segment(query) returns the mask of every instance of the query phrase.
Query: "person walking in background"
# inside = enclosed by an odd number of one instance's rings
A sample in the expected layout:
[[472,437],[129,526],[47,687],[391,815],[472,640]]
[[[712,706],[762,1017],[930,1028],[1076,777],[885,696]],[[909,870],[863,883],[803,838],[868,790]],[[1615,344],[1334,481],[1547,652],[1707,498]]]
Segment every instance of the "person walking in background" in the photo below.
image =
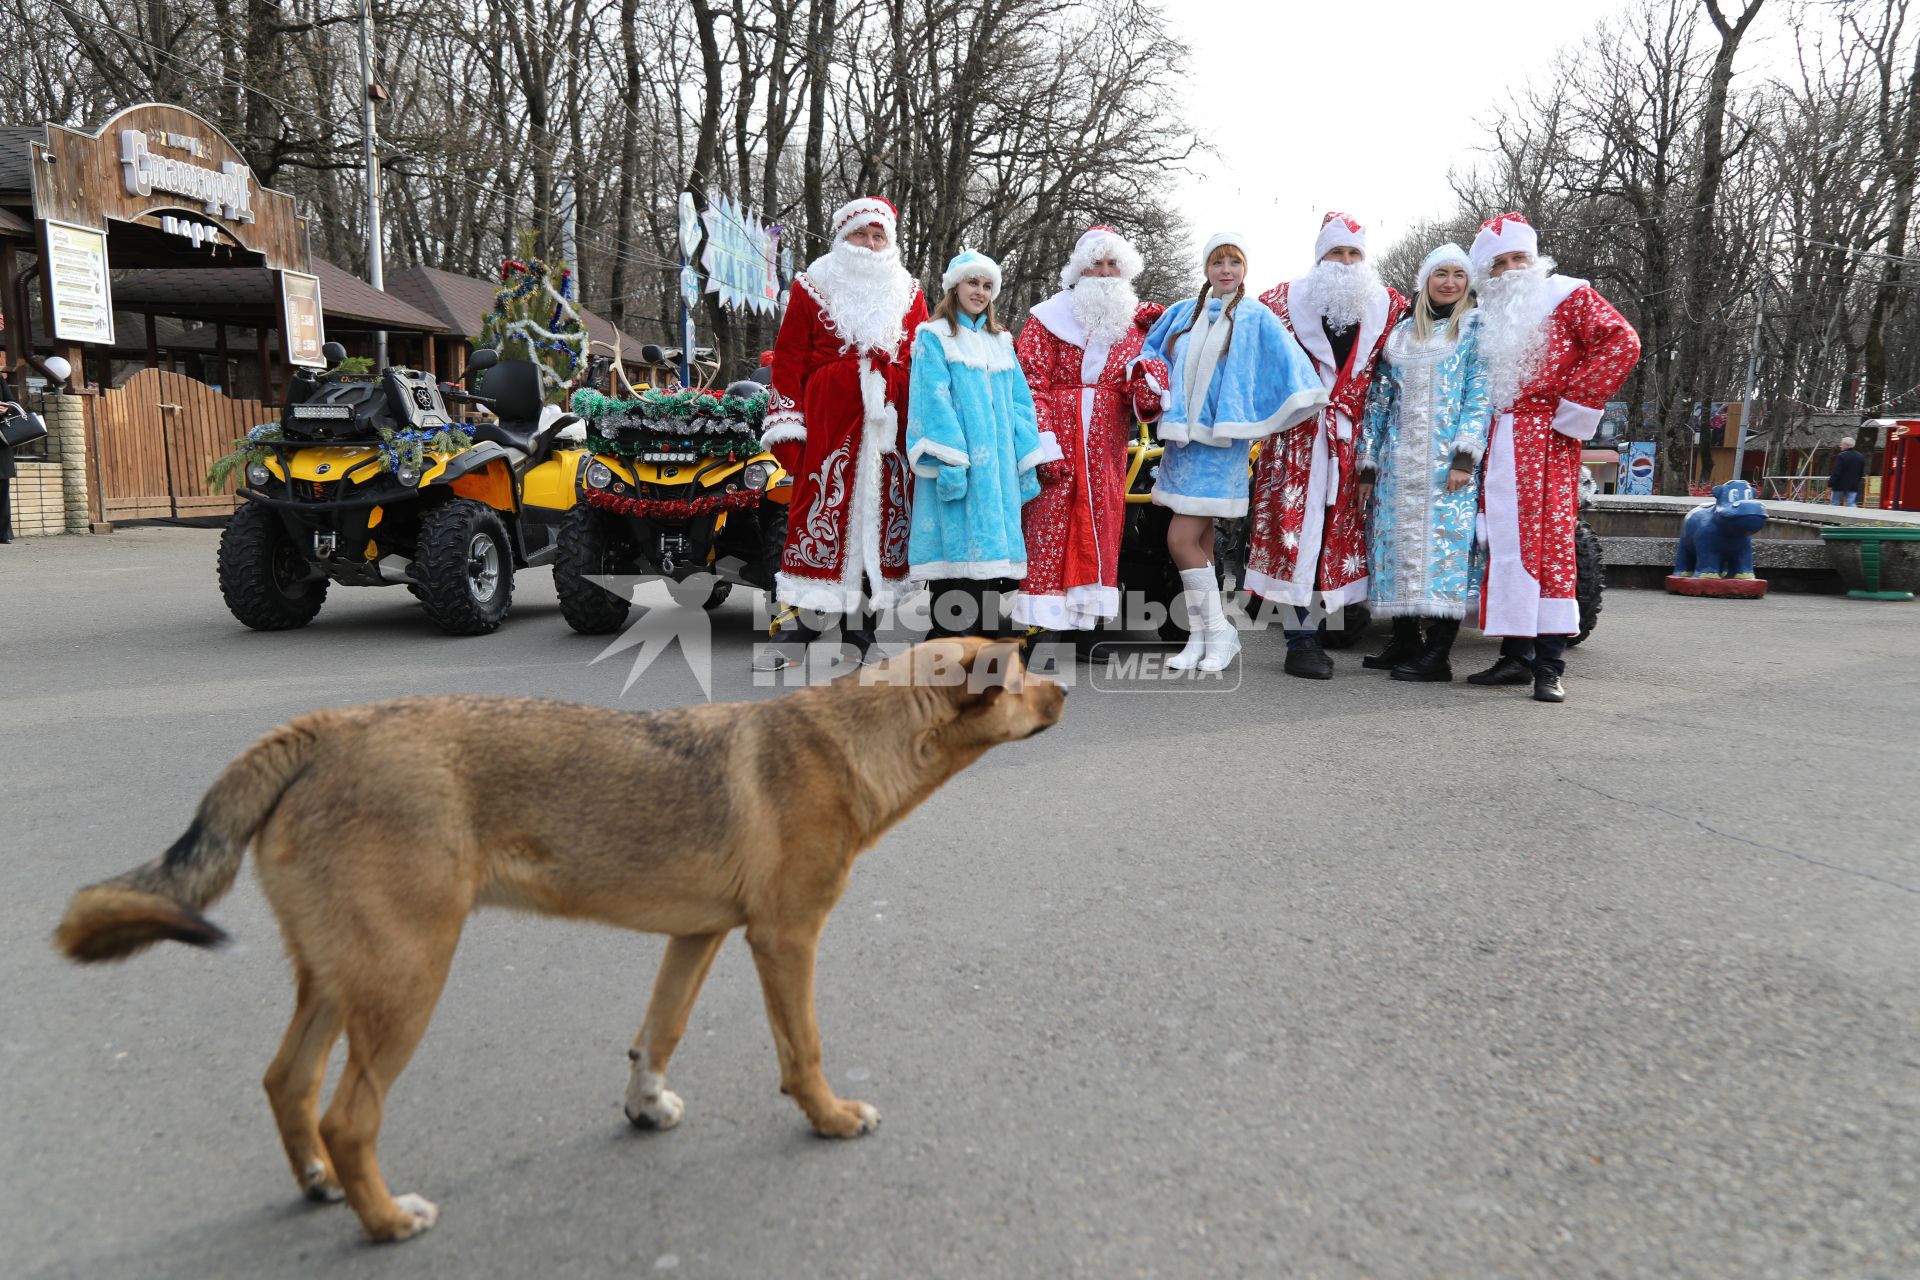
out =
[[1318,621],[1305,615],[1317,602],[1327,615],[1368,600],[1369,591],[1363,510],[1356,497],[1355,452],[1370,381],[1388,334],[1407,311],[1406,299],[1384,284],[1366,258],[1366,230],[1356,219],[1338,212],[1326,214],[1314,244],[1314,266],[1304,277],[1275,287],[1260,299],[1282,322],[1308,356],[1329,400],[1318,415],[1266,440],[1255,469],[1245,585],[1255,595],[1290,607],[1295,619],[1283,628],[1287,644],[1286,673],[1301,678],[1330,679],[1335,668],[1319,640]]
[[1867,464],[1866,456],[1856,449],[1854,437],[1843,437],[1840,441],[1840,450],[1835,457],[1829,479],[1829,501],[1830,505],[1857,507],[1861,505]]
[[1450,650],[1478,581],[1473,553],[1478,494],[1477,469],[1485,450],[1490,424],[1489,390],[1479,352],[1468,254],[1454,243],[1432,250],[1419,269],[1413,314],[1390,332],[1369,395],[1357,461],[1360,505],[1368,520],[1371,611],[1393,621],[1393,638],[1381,654],[1363,660],[1368,668],[1385,668],[1398,680],[1432,682],[1451,681]]
[[931,586],[931,637],[1008,634],[1002,598],[1028,570],[1021,508],[1041,491],[1035,472],[1043,456],[1031,391],[1016,359],[1011,334],[999,325],[993,306],[1003,281],[1000,265],[980,252],[964,251],[951,260],[941,280],[943,292],[930,320],[916,330],[911,370],[905,456],[916,478],[909,546],[910,576]]
[[1132,283],[1144,267],[1138,251],[1112,227],[1094,226],[1081,235],[1060,275],[1062,290],[1031,309],[1014,348],[1034,395],[1042,450],[1040,496],[1024,508],[1028,572],[1013,603],[1013,621],[1038,631],[1032,643],[1036,650],[1053,637],[1088,631],[1121,614],[1119,556],[1125,528],[1128,447],[1136,420],[1153,420],[1161,411],[1157,386],[1167,385],[1164,364],[1135,364],[1147,332],[1166,308],[1140,301]]
[[1169,375],[1158,431],[1164,449],[1151,500],[1170,509],[1168,548],[1179,571],[1190,640],[1168,663],[1171,669],[1223,670],[1240,650],[1239,635],[1223,614],[1213,560],[1214,519],[1244,516],[1248,507],[1248,465],[1251,443],[1316,415],[1327,402],[1327,391],[1285,326],[1259,302],[1244,306],[1248,261],[1243,237],[1225,232],[1212,236],[1201,254],[1206,274],[1197,298],[1174,303],[1147,334],[1140,359],[1164,361]]

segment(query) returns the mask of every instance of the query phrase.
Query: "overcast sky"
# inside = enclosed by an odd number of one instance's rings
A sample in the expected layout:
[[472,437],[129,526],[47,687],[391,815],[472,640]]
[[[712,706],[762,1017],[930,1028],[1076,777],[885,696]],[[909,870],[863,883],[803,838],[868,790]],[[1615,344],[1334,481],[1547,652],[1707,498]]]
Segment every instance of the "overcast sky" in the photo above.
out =
[[[1305,272],[1321,217],[1329,208],[1349,212],[1367,224],[1370,248],[1382,252],[1415,220],[1451,210],[1448,167],[1469,164],[1484,134],[1478,125],[1526,74],[1622,7],[1619,0],[1572,0],[1492,6],[1392,0],[1305,4],[1294,0],[1165,0],[1192,52],[1194,72],[1184,93],[1187,118],[1220,154],[1198,160],[1199,182],[1181,181],[1176,198],[1196,234],[1195,252],[1214,230],[1235,230],[1250,239],[1251,275],[1262,285]],[[1496,47],[1501,57],[1490,66],[1487,52]]]

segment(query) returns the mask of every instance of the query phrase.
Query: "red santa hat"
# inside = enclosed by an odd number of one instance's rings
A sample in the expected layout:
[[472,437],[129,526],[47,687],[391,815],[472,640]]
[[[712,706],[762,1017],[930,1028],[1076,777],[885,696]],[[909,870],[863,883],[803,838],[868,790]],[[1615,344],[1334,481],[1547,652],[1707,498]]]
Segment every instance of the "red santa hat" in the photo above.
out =
[[1538,234],[1521,214],[1509,212],[1490,219],[1483,223],[1472,244],[1470,255],[1474,273],[1484,280],[1489,274],[1493,261],[1505,253],[1522,252],[1538,257]]
[[1316,264],[1324,259],[1327,253],[1336,248],[1345,247],[1357,249],[1364,255],[1366,248],[1366,230],[1358,220],[1347,214],[1331,210],[1324,217],[1322,226],[1316,239],[1313,259]]
[[854,229],[878,223],[886,232],[890,242],[895,238],[897,227],[897,210],[889,201],[879,197],[861,197],[850,201],[835,211],[830,224],[832,241],[837,247]]
[[1082,234],[1060,276],[1063,288],[1071,289],[1096,261],[1111,256],[1119,266],[1121,277],[1130,281],[1137,277],[1145,267],[1139,252],[1113,227],[1095,224]]

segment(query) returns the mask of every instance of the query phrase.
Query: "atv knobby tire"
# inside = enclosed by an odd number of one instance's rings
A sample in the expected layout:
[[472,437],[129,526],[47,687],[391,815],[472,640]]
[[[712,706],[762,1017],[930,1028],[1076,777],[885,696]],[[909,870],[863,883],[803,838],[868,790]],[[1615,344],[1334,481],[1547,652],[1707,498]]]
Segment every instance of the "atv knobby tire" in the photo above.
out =
[[732,588],[732,582],[720,581],[714,585],[702,606],[704,610],[712,610],[720,606],[730,595]]
[[272,510],[251,502],[242,502],[221,534],[217,560],[219,585],[225,603],[235,618],[252,629],[267,631],[295,629],[309,624],[322,608],[329,582],[323,577],[301,582],[310,567],[282,520]]
[[1605,584],[1603,550],[1600,538],[1583,519],[1576,523],[1574,534],[1576,561],[1576,593],[1580,631],[1568,640],[1568,645],[1578,645],[1588,637],[1597,625],[1602,607],[1602,598]]
[[445,632],[455,635],[486,635],[499,627],[510,611],[513,583],[512,548],[505,525],[493,508],[473,499],[455,499],[427,511],[422,517],[413,569],[418,598],[430,618]]
[[614,519],[583,503],[572,508],[561,522],[553,570],[555,587],[564,619],[577,634],[613,634],[623,626],[632,607],[629,598],[617,594],[588,579],[594,576],[632,574],[633,565]]

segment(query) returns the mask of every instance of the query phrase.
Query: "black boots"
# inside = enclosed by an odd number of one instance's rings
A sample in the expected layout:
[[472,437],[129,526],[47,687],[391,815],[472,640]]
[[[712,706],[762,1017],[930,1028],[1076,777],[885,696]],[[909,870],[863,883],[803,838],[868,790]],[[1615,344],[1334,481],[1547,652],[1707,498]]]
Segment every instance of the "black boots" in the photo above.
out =
[[1468,683],[1483,686],[1510,685],[1525,685],[1534,679],[1531,665],[1503,653],[1489,669],[1467,676]]
[[1296,647],[1289,646],[1283,666],[1284,672],[1289,675],[1307,679],[1329,680],[1333,677],[1334,665],[1330,657],[1316,640]]
[[[1428,620],[1426,645],[1414,656],[1394,666],[1389,673],[1391,678],[1402,681],[1423,682],[1451,682],[1453,675],[1449,660],[1450,651],[1460,625],[1457,619],[1441,618]],[[1398,624],[1400,620],[1396,619],[1396,643],[1398,639]]]
[[1400,616],[1392,619],[1392,637],[1380,653],[1362,658],[1362,666],[1367,669],[1390,670],[1421,655],[1422,647],[1418,618],[1413,616]]

